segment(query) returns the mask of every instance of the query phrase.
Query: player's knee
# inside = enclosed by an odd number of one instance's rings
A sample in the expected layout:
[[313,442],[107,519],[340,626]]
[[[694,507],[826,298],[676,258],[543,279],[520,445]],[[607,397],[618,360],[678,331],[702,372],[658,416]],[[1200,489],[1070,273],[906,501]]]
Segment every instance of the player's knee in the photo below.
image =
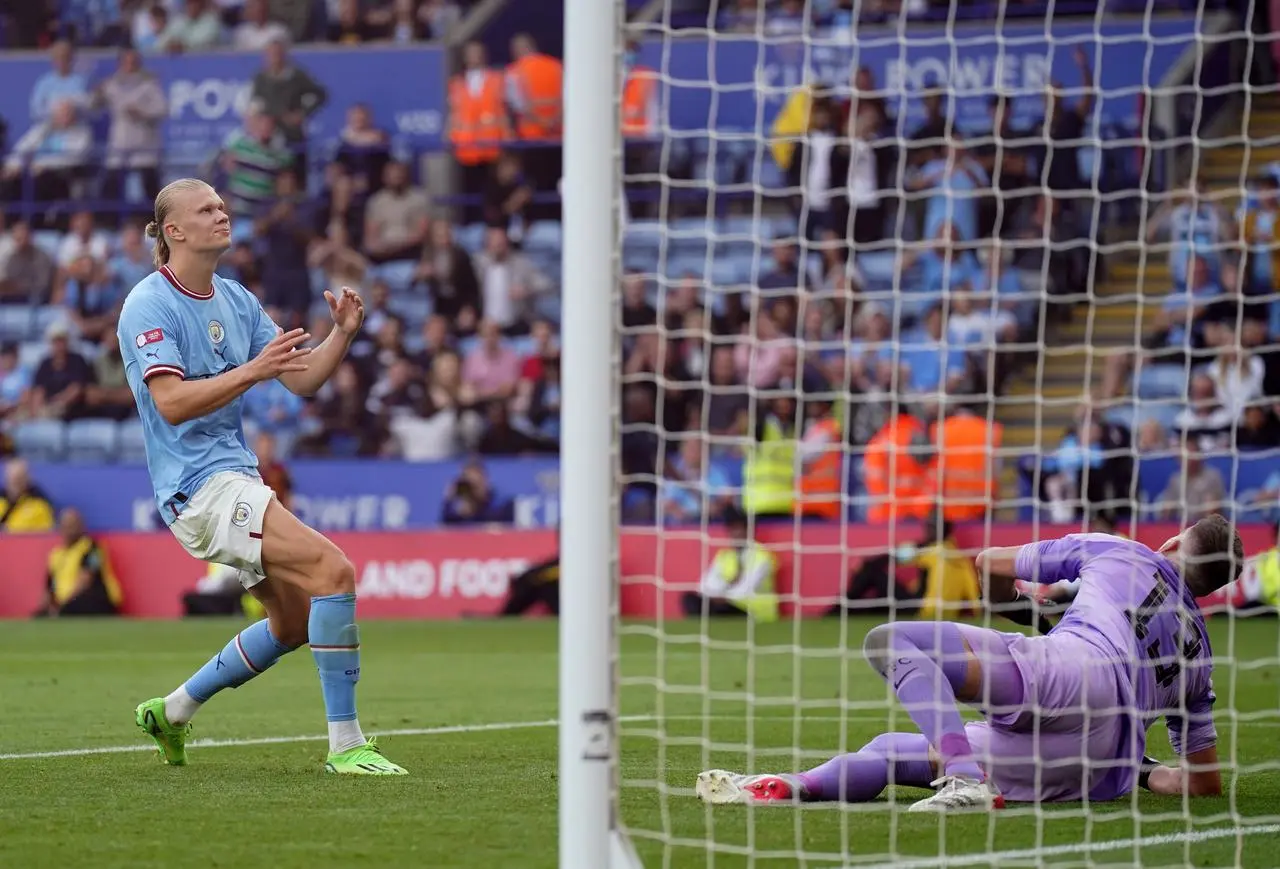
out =
[[859,752],[873,754],[887,758],[889,757],[894,746],[894,738],[892,734],[885,733],[877,736],[861,748]]
[[888,671],[892,657],[891,646],[894,627],[890,624],[883,624],[875,627],[866,635],[863,644],[863,654],[870,665],[882,675]]
[[320,588],[317,594],[324,595],[355,593],[355,568],[346,556],[335,548],[322,558],[317,578]]

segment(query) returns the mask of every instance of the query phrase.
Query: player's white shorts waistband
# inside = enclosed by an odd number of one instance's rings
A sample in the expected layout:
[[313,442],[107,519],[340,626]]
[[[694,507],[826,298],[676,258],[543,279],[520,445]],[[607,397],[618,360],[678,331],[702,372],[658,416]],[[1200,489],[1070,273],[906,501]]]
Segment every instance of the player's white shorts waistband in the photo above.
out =
[[275,493],[258,477],[235,471],[223,471],[209,477],[185,503],[170,529],[187,552],[197,559],[237,568],[242,586],[249,588],[264,579],[262,563],[262,532],[265,513]]

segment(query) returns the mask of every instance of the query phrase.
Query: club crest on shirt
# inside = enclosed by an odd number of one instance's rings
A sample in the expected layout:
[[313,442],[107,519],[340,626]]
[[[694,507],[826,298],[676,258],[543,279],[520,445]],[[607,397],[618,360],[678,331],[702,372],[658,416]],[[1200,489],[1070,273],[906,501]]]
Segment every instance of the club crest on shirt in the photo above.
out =
[[214,320],[209,322],[208,327],[208,334],[214,344],[221,344],[225,337],[225,331],[223,325],[218,321]]
[[252,518],[253,512],[252,507],[246,502],[237,502],[234,508],[233,513],[231,518],[232,524],[241,527],[246,526]]

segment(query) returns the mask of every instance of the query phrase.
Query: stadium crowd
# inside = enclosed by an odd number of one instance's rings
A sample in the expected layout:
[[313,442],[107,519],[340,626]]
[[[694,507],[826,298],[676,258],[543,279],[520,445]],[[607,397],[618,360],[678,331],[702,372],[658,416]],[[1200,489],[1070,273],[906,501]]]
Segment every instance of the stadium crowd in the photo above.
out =
[[[125,293],[153,267],[141,230],[147,203],[167,174],[158,132],[166,101],[140,50],[124,48],[112,75],[93,83],[78,72],[71,41],[193,51],[218,42],[263,52],[244,123],[207,166],[234,214],[235,245],[221,268],[254,292],[281,326],[307,325],[318,340],[329,328],[320,290],[348,284],[364,292],[370,314],[349,360],[315,400],[305,402],[276,383],[257,387],[244,402],[249,428],[273,435],[285,456],[395,456],[417,461],[468,454],[555,453],[559,435],[559,225],[545,195],[559,181],[560,65],[523,35],[514,40],[510,67],[494,68],[480,44],[467,45],[449,91],[449,136],[467,201],[441,201],[421,182],[417,165],[363,105],[346,106],[347,124],[335,142],[305,141],[305,122],[329,97],[288,48],[290,41],[431,38],[457,16],[458,3],[186,1],[164,28],[165,5],[68,1],[90,24],[54,31],[11,14],[7,32],[51,36],[48,71],[31,94],[37,125],[16,133],[0,174],[0,418],[21,451],[52,452],[40,422],[66,422],[66,437],[112,438],[110,452],[136,458],[136,422],[117,349],[114,322]],[[768,143],[776,180],[759,188],[763,217],[672,199],[658,223],[640,182],[628,222],[621,289],[623,465],[631,481],[628,515],[690,521],[740,487],[753,513],[840,516],[849,448],[874,505],[868,517],[923,516],[936,491],[947,493],[950,520],[984,516],[997,469],[989,444],[1001,442],[992,406],[1010,369],[1036,354],[1045,333],[1090,293],[1097,267],[1089,252],[1100,235],[1099,162],[1087,153],[1094,107],[1090,58],[1076,49],[1084,94],[1068,99],[1051,90],[1036,124],[993,95],[987,130],[959,130],[940,88],[924,92],[922,120],[911,124],[864,68],[839,87],[803,86],[786,101]],[[1133,453],[1190,439],[1198,449],[1280,445],[1280,427],[1268,397],[1280,394],[1274,355],[1259,350],[1277,334],[1271,299],[1239,305],[1273,289],[1277,182],[1265,177],[1241,215],[1226,214],[1195,186],[1146,221],[1153,233],[1163,229],[1175,283],[1157,331],[1143,348],[1136,393],[1168,396],[1172,413],[1114,410],[1132,382],[1130,357],[1114,356],[1103,388],[1044,467],[1042,495],[1058,510],[1078,510],[1081,491],[1129,492]],[[654,74],[629,56],[622,112],[629,170],[653,169]],[[707,192],[721,177],[721,157],[672,147],[662,170]],[[84,210],[70,204],[84,197],[116,207]],[[94,113],[107,117],[105,140],[95,141]],[[949,470],[935,461],[944,442]]]

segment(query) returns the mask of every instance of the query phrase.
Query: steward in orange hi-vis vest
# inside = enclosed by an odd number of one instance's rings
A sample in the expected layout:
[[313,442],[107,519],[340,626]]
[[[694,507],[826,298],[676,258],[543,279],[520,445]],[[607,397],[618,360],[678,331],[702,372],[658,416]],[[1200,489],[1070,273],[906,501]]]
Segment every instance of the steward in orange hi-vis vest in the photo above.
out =
[[894,522],[910,519],[921,519],[929,514],[932,503],[933,482],[929,459],[932,453],[925,426],[918,418],[906,413],[891,417],[867,444],[864,465],[864,481],[869,499],[868,522]]
[[562,133],[562,103],[563,69],[561,62],[555,58],[538,52],[531,37],[523,34],[512,39],[512,54],[515,60],[506,68],[507,101],[516,120],[516,133],[521,140],[558,140]]
[[511,138],[511,128],[506,113],[503,76],[499,72],[487,68],[484,47],[478,43],[469,43],[464,51],[464,71],[452,78],[449,88],[449,108],[448,137],[454,149],[455,158],[461,165],[474,166],[493,162],[499,155],[502,141]]
[[844,513],[845,452],[842,427],[837,419],[829,414],[811,424],[800,443],[802,473],[800,481],[800,496],[797,502],[797,512],[804,517],[838,520]]
[[934,426],[933,440],[935,445],[937,484],[943,516],[950,521],[983,519],[994,505],[998,489],[995,451],[1001,446],[1002,426],[998,423],[991,423],[967,410],[959,410]]

